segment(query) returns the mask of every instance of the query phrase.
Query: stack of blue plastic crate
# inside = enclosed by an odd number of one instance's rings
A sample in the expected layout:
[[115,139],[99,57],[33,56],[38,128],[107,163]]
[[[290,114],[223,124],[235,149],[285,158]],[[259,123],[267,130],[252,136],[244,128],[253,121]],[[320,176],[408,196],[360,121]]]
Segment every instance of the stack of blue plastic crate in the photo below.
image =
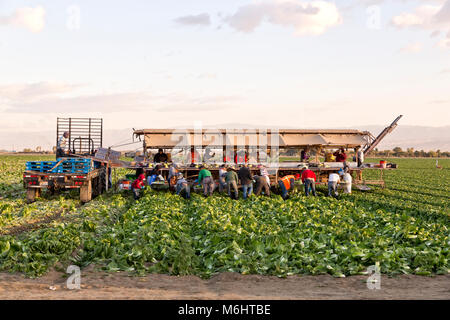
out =
[[94,169],[91,165],[91,160],[87,159],[73,158],[65,158],[57,167],[52,170],[51,169],[62,159],[58,159],[58,161],[30,161],[26,163],[26,170],[31,171],[49,173],[75,173],[86,174]]

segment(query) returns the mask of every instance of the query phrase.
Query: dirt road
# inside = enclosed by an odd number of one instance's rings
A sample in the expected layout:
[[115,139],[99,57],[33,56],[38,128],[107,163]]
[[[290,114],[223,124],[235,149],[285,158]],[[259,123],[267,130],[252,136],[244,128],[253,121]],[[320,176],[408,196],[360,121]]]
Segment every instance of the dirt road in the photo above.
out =
[[38,279],[28,279],[20,274],[0,273],[0,299],[179,299],[450,299],[450,275],[446,275],[431,277],[404,275],[393,278],[382,276],[380,290],[368,290],[366,284],[366,276],[355,276],[344,278],[334,278],[328,275],[312,276],[291,276],[284,279],[270,276],[248,275],[242,275],[234,273],[223,273],[206,281],[194,276],[179,277],[164,275],[149,275],[145,277],[136,277],[130,276],[125,273],[108,273],[96,271],[92,268],[82,269],[81,290],[70,290],[66,288],[66,275],[60,272],[53,271]]

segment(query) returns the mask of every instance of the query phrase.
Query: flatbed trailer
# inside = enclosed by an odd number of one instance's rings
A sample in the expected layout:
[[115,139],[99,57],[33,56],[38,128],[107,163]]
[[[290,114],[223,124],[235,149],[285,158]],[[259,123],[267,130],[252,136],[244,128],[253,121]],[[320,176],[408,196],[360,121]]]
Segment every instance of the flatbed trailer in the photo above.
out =
[[93,170],[87,173],[53,173],[47,172],[25,171],[23,175],[23,181],[24,187],[27,191],[26,195],[28,202],[34,202],[36,198],[40,196],[42,191],[46,189],[53,193],[60,190],[80,189],[80,201],[83,203],[89,202],[92,198],[101,194],[107,189],[107,172],[106,167],[102,167]]
[[111,166],[110,156],[118,153],[108,149],[102,149],[103,133],[103,120],[98,118],[57,118],[56,143],[65,131],[68,134],[67,141],[68,150],[61,155],[57,156],[56,161],[30,161],[26,163],[26,168],[23,175],[23,183],[24,187],[27,191],[27,201],[32,202],[46,189],[53,193],[61,190],[80,189],[80,199],[82,203],[88,202],[94,197],[109,189],[109,173]]

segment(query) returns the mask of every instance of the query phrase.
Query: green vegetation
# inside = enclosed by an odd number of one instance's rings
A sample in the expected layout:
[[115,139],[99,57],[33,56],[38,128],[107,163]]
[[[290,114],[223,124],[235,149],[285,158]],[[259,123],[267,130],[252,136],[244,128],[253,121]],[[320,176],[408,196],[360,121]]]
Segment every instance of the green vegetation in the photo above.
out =
[[[219,194],[207,199],[195,194],[190,202],[172,194],[146,190],[142,199],[135,203],[129,193],[115,194],[111,191],[80,207],[76,193],[66,193],[56,196],[46,196],[33,204],[25,204],[21,182],[25,158],[0,157],[1,164],[0,215],[0,232],[41,219],[64,207],[64,216],[37,229],[16,234],[0,236],[0,271],[23,272],[30,276],[40,276],[53,267],[63,267],[74,263],[84,267],[93,263],[108,271],[127,271],[135,274],[162,273],[177,275],[195,274],[204,277],[226,271],[283,276],[294,274],[331,274],[335,276],[345,276],[364,273],[368,266],[379,262],[383,273],[395,275],[403,273],[425,275],[449,273],[450,160],[441,160],[442,170],[437,170],[433,159],[402,159],[388,160],[399,164],[399,170],[385,170],[386,189],[374,188],[368,192],[355,191],[350,195],[342,195],[340,199],[324,197],[326,190],[319,186],[319,198],[306,198],[301,191],[285,201],[276,195],[269,199],[253,197],[247,200],[233,201]],[[368,177],[378,175],[378,170],[367,170],[364,174]]]

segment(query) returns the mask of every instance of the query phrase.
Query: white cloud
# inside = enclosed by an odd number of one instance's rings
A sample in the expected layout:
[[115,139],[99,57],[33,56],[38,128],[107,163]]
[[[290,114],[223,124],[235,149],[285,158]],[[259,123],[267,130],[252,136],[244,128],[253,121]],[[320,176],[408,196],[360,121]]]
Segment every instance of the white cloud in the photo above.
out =
[[80,86],[81,85],[68,84],[57,82],[41,82],[37,83],[21,84],[16,84],[0,85],[0,98],[4,100],[34,101],[49,96],[57,94],[67,93]]
[[433,24],[433,19],[440,10],[441,8],[440,6],[430,5],[423,5],[416,8],[414,12],[405,12],[399,15],[393,17],[392,21],[395,26],[402,28],[414,26],[419,27],[430,28],[434,29],[435,27]]
[[421,51],[423,47],[421,43],[411,43],[404,47],[399,50],[402,53],[416,53]]
[[342,18],[340,12],[334,3],[325,1],[305,1],[283,0],[274,0],[255,3],[240,7],[233,15],[224,18],[224,21],[233,28],[239,31],[248,33],[253,31],[264,22],[266,22],[281,26],[294,28],[295,35],[299,36],[310,35],[318,35],[322,34],[328,29],[342,23]]
[[34,33],[37,33],[42,31],[45,25],[45,10],[42,6],[38,6],[34,8],[30,7],[18,8],[12,15],[0,17],[0,25],[11,25],[25,28]]
[[183,25],[198,25],[209,26],[211,23],[209,14],[205,13],[202,14],[194,15],[183,16],[176,19],[175,18],[175,22],[176,22]]
[[9,114],[38,113],[42,114],[63,113],[75,113],[100,112],[105,114],[129,111],[144,111],[157,112],[188,111],[195,112],[214,111],[225,107],[229,108],[235,103],[243,99],[241,96],[235,95],[226,96],[218,95],[194,95],[179,93],[173,93],[157,95],[146,92],[120,92],[109,94],[78,94],[73,91],[81,85],[42,82],[44,83],[0,85],[0,111]]
[[[392,22],[393,25],[400,28],[406,28],[413,27],[432,31],[429,37],[436,37],[443,33],[450,33],[450,0],[447,0],[438,5],[422,5],[418,7],[412,12],[405,12],[399,15],[393,17]],[[450,41],[448,37],[438,41],[437,46],[440,47],[450,47]]]

